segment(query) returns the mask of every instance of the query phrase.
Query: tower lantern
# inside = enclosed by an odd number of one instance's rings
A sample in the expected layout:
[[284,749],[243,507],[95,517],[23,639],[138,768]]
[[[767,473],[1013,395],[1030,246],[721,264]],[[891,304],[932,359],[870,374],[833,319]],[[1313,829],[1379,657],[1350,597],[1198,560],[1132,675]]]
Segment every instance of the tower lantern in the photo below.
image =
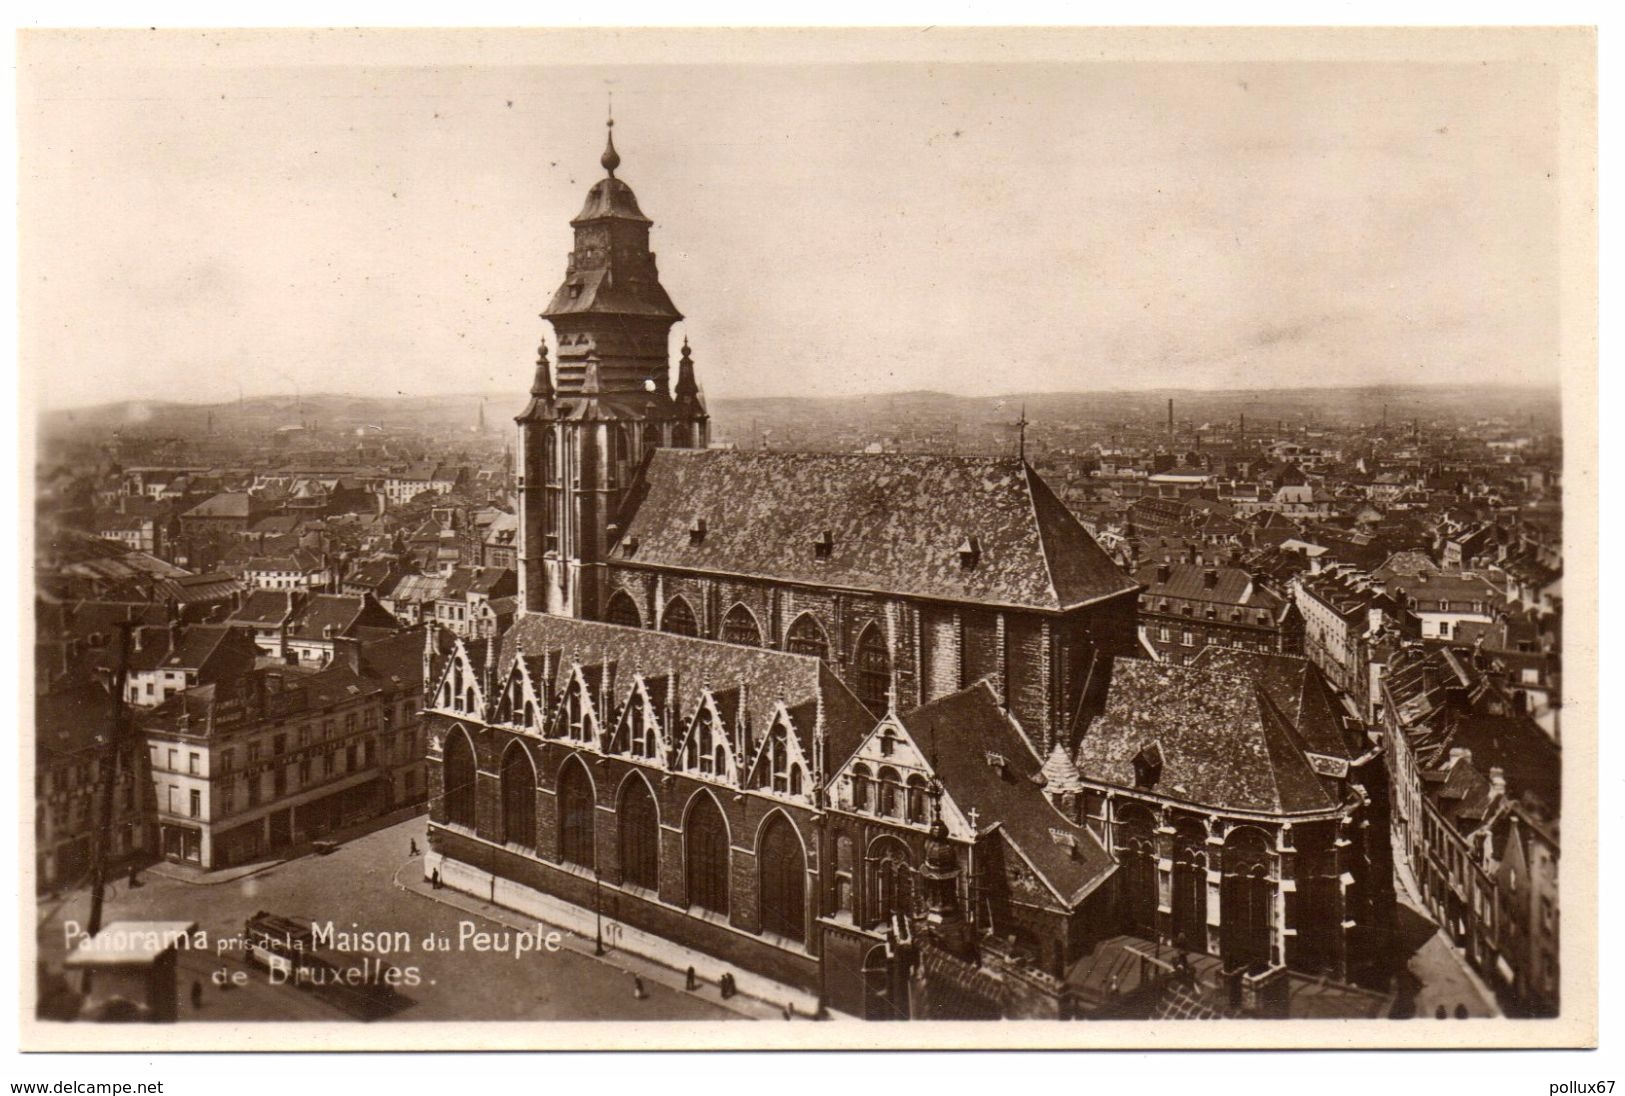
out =
[[704,447],[708,441],[707,418],[686,352],[675,400],[671,390],[668,345],[672,325],[683,318],[661,284],[649,240],[651,221],[644,215],[630,186],[616,174],[623,162],[613,143],[613,118],[600,162],[606,174],[589,188],[584,206],[572,222],[574,242],[562,281],[542,315],[555,330],[557,361],[550,368],[545,342],[540,350],[530,401],[518,419],[520,439],[520,601],[524,610],[594,618],[602,611],[601,571],[615,538],[614,522],[637,470],[655,447]]

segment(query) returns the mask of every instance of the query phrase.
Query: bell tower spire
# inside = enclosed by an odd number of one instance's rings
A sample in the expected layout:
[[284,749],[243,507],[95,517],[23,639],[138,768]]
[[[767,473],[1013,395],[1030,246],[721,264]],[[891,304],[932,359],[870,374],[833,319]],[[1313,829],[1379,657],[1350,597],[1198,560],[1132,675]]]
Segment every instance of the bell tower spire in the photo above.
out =
[[589,188],[584,206],[571,222],[575,243],[566,260],[565,276],[542,315],[556,333],[557,359],[550,367],[545,340],[540,349],[529,403],[520,417],[520,600],[523,610],[597,619],[602,610],[604,564],[619,534],[622,509],[636,473],[653,448],[705,446],[707,417],[688,352],[684,351],[675,400],[670,384],[669,343],[671,327],[683,318],[661,284],[649,240],[652,222],[644,215],[630,186],[616,175],[623,162],[615,146],[612,102],[600,163],[606,174]]

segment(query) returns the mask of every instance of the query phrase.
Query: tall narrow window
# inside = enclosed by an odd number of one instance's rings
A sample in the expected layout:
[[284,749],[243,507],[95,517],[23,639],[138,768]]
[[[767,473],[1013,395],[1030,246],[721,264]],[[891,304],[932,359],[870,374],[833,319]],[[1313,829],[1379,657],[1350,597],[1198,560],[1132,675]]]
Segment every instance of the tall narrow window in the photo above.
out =
[[727,828],[718,806],[710,796],[703,793],[697,796],[689,814],[685,828],[686,869],[689,903],[706,910],[726,915],[729,909],[729,842]]
[[1221,920],[1222,954],[1227,966],[1264,964],[1271,959],[1271,910],[1274,889],[1270,877],[1270,856],[1268,840],[1260,830],[1240,826],[1227,837],[1223,851],[1223,875],[1221,887]]
[[1151,939],[1157,939],[1156,919],[1157,903],[1157,862],[1154,834],[1154,824],[1149,813],[1141,807],[1131,806],[1123,809],[1119,816],[1116,839],[1118,860],[1121,866],[1119,874],[1119,908],[1122,927],[1125,931]]
[[561,768],[558,786],[558,799],[561,818],[561,859],[567,863],[590,869],[595,868],[594,829],[594,798],[591,781],[585,767],[578,758],[570,757]]
[[533,765],[524,747],[515,742],[504,754],[500,773],[502,806],[502,840],[506,843],[519,845],[525,848],[534,848],[536,828],[535,817],[536,782]]
[[1206,836],[1202,824],[1186,820],[1176,826],[1175,849],[1172,868],[1171,895],[1173,940],[1178,946],[1201,953],[1207,950],[1206,926],[1207,916]]
[[651,890],[659,888],[659,847],[660,837],[657,808],[647,783],[635,775],[626,781],[618,816],[622,870],[625,882]]
[[764,828],[758,857],[761,873],[761,919],[763,930],[797,941],[805,941],[806,904],[805,899],[806,877],[805,857],[801,843],[792,824],[781,814],[775,814]]
[[[453,730],[445,739],[442,764],[443,782],[443,798],[447,823],[472,828],[476,826],[476,767],[472,747],[466,735],[460,730]],[[326,756],[326,772],[330,775],[332,771],[332,754]],[[259,787],[256,777],[251,783],[251,795]]]
[[856,691],[860,700],[875,714],[887,711],[889,691],[891,686],[891,664],[884,637],[879,627],[872,624],[864,629],[857,646],[855,659]]
[[872,781],[870,771],[865,765],[857,764],[853,768],[851,776],[852,788],[852,808],[859,811],[868,811],[872,809],[873,797]]

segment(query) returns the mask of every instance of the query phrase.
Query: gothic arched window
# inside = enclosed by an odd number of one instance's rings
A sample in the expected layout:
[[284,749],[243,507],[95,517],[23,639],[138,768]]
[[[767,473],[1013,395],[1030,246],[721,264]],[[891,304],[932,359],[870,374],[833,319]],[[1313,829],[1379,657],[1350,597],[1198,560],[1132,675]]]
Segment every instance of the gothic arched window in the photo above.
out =
[[641,613],[632,597],[623,590],[617,590],[611,596],[605,608],[605,619],[607,623],[638,628],[642,627]]
[[805,900],[806,874],[805,856],[801,842],[792,824],[781,814],[775,813],[764,828],[758,857],[761,873],[761,921],[763,930],[797,941],[805,941],[806,904]]
[[785,649],[791,653],[814,656],[827,661],[829,656],[829,648],[826,636],[822,628],[811,614],[803,614],[794,621],[786,635]]
[[871,623],[860,636],[855,655],[856,689],[858,697],[873,713],[884,713],[888,708],[888,695],[891,685],[891,664],[884,638],[879,627]]
[[733,644],[758,647],[762,645],[762,633],[752,612],[742,604],[735,604],[724,617],[721,635],[723,641]]
[[476,764],[473,750],[466,734],[460,728],[449,732],[444,742],[442,767],[443,781],[443,799],[447,823],[473,829],[476,825]]
[[628,883],[656,891],[659,886],[659,849],[660,837],[657,808],[648,784],[635,774],[626,781],[618,814],[621,861],[624,879]]
[[699,632],[697,620],[687,601],[680,597],[675,597],[667,605],[661,620],[661,631],[671,634],[686,636],[698,636]]
[[585,767],[577,757],[572,757],[566,760],[560,771],[558,786],[558,796],[561,825],[560,856],[563,862],[590,869],[595,867],[594,827],[595,819],[594,794],[590,778]]
[[530,757],[524,747],[515,742],[503,755],[500,777],[502,808],[502,842],[533,849],[536,842],[535,804],[536,800],[536,776]]
[[729,912],[729,840],[726,824],[714,799],[703,792],[696,796],[685,826],[686,872],[690,905],[725,915]]

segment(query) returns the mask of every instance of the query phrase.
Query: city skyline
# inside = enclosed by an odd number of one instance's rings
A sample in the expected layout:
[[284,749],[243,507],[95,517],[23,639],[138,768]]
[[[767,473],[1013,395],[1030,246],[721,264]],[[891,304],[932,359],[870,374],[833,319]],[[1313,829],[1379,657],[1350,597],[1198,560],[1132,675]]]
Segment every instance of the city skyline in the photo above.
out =
[[[713,398],[872,394],[929,389],[975,397],[1026,391],[1209,389],[1472,380],[1555,384],[1558,374],[1556,85],[1537,65],[1364,63],[834,64],[548,65],[437,66],[432,42],[418,65],[304,65],[289,39],[255,51],[225,34],[226,61],[204,64],[195,46],[160,34],[157,47],[115,37],[93,79],[54,64],[52,39],[36,40],[23,59],[24,259],[41,274],[23,285],[23,356],[46,408],[74,407],[184,388],[200,401],[334,389],[414,396],[517,389],[529,370],[569,216],[596,169],[609,93],[614,92],[623,172],[652,218],[662,277],[677,301]],[[911,308],[873,309],[881,291]]]

